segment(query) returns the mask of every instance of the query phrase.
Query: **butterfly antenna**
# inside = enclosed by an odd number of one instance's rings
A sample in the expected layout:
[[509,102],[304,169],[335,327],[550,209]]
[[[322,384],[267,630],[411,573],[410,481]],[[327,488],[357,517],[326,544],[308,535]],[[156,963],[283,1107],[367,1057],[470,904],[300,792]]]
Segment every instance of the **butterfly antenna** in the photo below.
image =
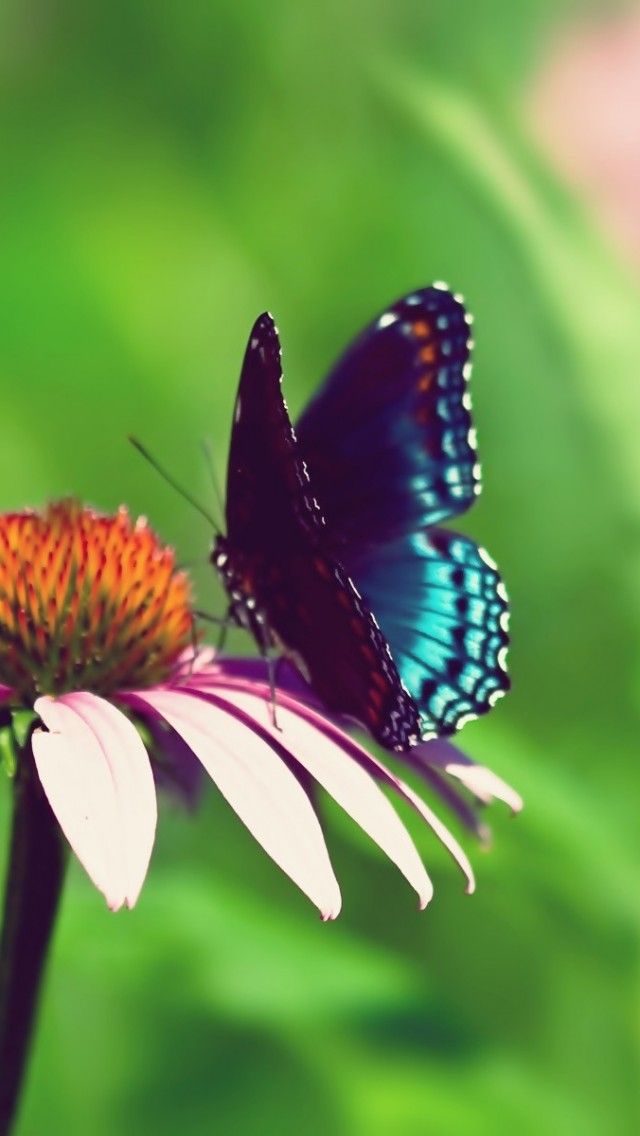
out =
[[205,518],[218,535],[221,529],[210,513],[159,463],[136,437],[129,435],[129,441],[141,455],[169,485]]
[[201,443],[206,463],[211,479],[216,500],[221,516],[225,516],[225,508],[213,458],[212,448],[209,439],[203,439]]

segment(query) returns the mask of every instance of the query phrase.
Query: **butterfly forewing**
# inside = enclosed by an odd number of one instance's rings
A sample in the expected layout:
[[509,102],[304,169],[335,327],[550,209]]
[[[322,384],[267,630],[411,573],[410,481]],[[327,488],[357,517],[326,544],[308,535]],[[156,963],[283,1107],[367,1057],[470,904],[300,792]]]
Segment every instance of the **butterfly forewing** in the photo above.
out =
[[416,741],[419,734],[418,714],[413,700],[405,691],[383,635],[344,568],[326,548],[326,525],[305,465],[300,456],[281,390],[281,365],[277,329],[267,313],[256,322],[251,334],[243,365],[235,409],[227,479],[227,534],[224,575],[232,597],[239,594],[261,613],[272,641],[292,657],[330,711],[348,716],[364,725],[383,745],[403,749]]
[[282,370],[280,345],[276,326],[269,313],[263,313],[254,324],[246,349],[234,411],[227,477],[226,517],[228,540],[237,552],[251,556],[268,556],[272,550],[276,553],[278,541],[287,540],[299,523],[313,528],[320,523],[319,512],[310,495],[308,481],[297,455],[296,439],[281,391]]
[[400,299],[373,321],[344,353],[302,415],[295,430],[328,523],[339,544],[380,543],[454,516],[466,510],[480,490],[480,477],[467,388],[470,348],[468,316],[461,301],[447,290],[433,286]]

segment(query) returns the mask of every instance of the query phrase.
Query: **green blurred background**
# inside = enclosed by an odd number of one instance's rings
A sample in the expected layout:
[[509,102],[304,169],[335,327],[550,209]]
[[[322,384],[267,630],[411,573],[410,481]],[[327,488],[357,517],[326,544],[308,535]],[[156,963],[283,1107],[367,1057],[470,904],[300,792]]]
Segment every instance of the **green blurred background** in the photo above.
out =
[[[586,1136],[637,1132],[637,801],[640,484],[640,279],[618,262],[578,199],[561,186],[528,139],[522,108],[527,84],[557,20],[588,6],[539,0],[386,0],[307,3],[210,0],[94,3],[5,0],[0,15],[1,110],[0,268],[0,508],[16,508],[73,492],[107,510],[123,501],[149,518],[194,568],[201,605],[220,611],[222,596],[205,563],[210,534],[202,521],[143,464],[124,439],[134,431],[208,502],[214,501],[199,442],[209,436],[223,477],[232,401],[246,335],[256,313],[271,308],[284,340],[287,397],[297,412],[344,341],[385,303],[416,286],[442,277],[463,292],[476,317],[475,405],[486,491],[462,526],[487,546],[503,568],[513,603],[512,693],[489,718],[465,728],[460,744],[522,791],[527,809],[515,823],[495,808],[491,855],[472,848],[479,888],[472,900],[429,835],[407,818],[436,880],[436,899],[420,916],[408,887],[335,808],[326,807],[329,844],[344,893],[344,914],[326,926],[261,852],[212,789],[194,817],[165,803],[150,875],[137,910],[114,918],[76,865],[71,868],[20,1125],[20,1136],[240,1133],[357,1136],[575,1133]],[[7,830],[9,793],[1,790],[2,826]]]

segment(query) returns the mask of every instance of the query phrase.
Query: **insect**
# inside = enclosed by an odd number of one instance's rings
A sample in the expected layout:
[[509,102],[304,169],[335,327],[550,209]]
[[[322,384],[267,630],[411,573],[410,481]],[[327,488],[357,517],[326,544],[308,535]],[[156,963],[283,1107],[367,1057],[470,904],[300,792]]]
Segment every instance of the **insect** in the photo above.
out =
[[277,650],[292,659],[329,711],[360,723],[382,746],[401,751],[430,736],[447,735],[490,708],[510,686],[505,666],[508,622],[507,596],[494,562],[471,539],[437,526],[468,509],[481,487],[468,385],[471,323],[460,298],[438,283],[401,298],[375,319],[346,350],[293,429],[281,389],[281,353],[277,327],[268,312],[260,316],[252,329],[244,357],[234,411],[226,489],[226,536],[216,536],[211,557],[229,594],[229,618],[250,631],[264,655]]

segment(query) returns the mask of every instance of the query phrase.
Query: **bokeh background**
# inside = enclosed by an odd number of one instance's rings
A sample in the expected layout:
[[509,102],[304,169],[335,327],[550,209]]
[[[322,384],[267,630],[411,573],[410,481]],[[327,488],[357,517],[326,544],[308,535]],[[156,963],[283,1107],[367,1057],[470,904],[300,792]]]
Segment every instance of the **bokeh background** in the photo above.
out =
[[[606,196],[611,144],[636,220],[640,203],[631,190],[640,144],[625,85],[607,112],[575,129],[566,107],[599,106],[612,88],[600,49],[621,9],[555,0],[396,0],[300,2],[5,0],[0,11],[1,127],[0,244],[0,508],[19,507],[73,492],[107,510],[123,501],[148,516],[194,571],[201,605],[219,612],[223,597],[205,562],[211,533],[127,446],[126,433],[137,432],[212,508],[215,500],[199,444],[209,437],[223,479],[234,387],[249,325],[265,306],[274,311],[284,340],[288,403],[298,411],[345,340],[398,293],[440,278],[462,291],[476,317],[475,405],[486,491],[462,526],[486,545],[502,567],[513,601],[512,693],[489,718],[466,727],[460,744],[517,786],[528,806],[517,822],[496,808],[492,853],[472,849],[479,889],[471,900],[427,832],[413,829],[438,887],[432,907],[418,916],[410,890],[339,811],[326,806],[328,837],[346,903],[339,922],[326,926],[262,853],[212,789],[193,817],[166,803],[148,882],[135,912],[111,917],[77,865],[71,868],[20,1125],[19,1136],[270,1134],[404,1136],[558,1132],[591,1136],[638,1132],[638,614],[640,607],[640,270],[620,217],[611,225]],[[0,825],[7,831],[9,791],[0,786]],[[563,88],[563,43],[574,59]],[[590,56],[579,70],[585,25]]]

